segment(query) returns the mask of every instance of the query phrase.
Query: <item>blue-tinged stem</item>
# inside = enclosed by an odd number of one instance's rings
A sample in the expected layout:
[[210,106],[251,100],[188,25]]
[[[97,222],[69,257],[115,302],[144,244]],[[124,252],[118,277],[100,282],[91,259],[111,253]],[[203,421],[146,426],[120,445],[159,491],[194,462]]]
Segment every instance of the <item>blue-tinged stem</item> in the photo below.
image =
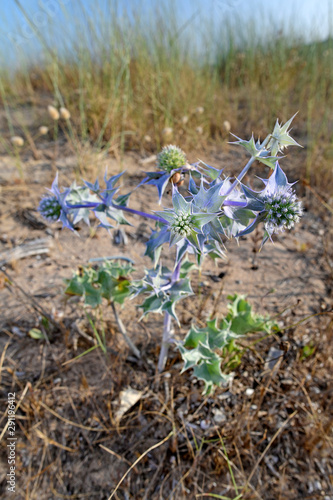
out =
[[166,220],[160,217],[150,214],[132,209],[127,207],[115,205],[116,204],[111,204],[110,206],[117,209],[122,210],[126,212],[134,214],[160,222],[161,222],[165,224],[168,222]]
[[[258,155],[254,156],[253,155],[241,172],[240,174],[235,180],[226,193],[225,196],[229,195],[234,189],[241,181],[244,177],[253,163],[257,158]],[[262,144],[258,151],[258,153],[265,148],[266,145],[271,137],[271,135],[268,135]]]
[[182,260],[179,260],[175,268],[171,277],[171,280],[173,283],[179,280],[181,266]]
[[[164,370],[167,360],[170,341],[173,335],[172,328],[172,319],[171,315],[167,312],[165,312],[162,342],[159,358],[158,365],[158,371],[161,372]],[[181,265],[181,261],[179,261],[173,272],[171,279],[173,283],[179,280]]]
[[[155,215],[139,211],[123,206],[117,205],[112,203],[108,205],[108,206],[115,209],[124,211],[129,213],[138,215],[147,218],[149,218],[158,222],[166,223],[168,222],[164,219]],[[101,202],[85,202],[87,203],[70,204],[66,204],[66,207],[72,209],[85,208],[89,208],[93,209],[96,208],[101,205]]]

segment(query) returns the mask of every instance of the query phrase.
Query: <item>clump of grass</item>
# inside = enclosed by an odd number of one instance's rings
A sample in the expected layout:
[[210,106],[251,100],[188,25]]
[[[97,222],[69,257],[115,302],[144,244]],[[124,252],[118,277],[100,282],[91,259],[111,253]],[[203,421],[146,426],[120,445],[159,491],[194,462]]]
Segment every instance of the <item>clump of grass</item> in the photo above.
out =
[[[333,68],[331,62],[333,51],[333,41],[307,43],[290,34],[265,37],[257,35],[264,27],[242,22],[242,34],[240,38],[237,21],[223,20],[210,37],[200,43],[194,43],[193,36],[196,31],[196,20],[190,19],[182,26],[179,21],[179,8],[171,2],[156,8],[153,13],[141,9],[119,12],[116,7],[92,8],[91,3],[78,1],[77,6],[79,14],[75,17],[69,7],[63,6],[62,43],[57,40],[57,17],[50,18],[46,30],[35,28],[35,45],[39,44],[41,57],[36,63],[23,52],[20,67],[10,74],[4,68],[1,75],[2,87],[1,99],[9,116],[12,107],[28,102],[37,110],[45,96],[61,110],[70,110],[70,114],[62,117],[71,121],[72,135],[108,151],[111,145],[121,151],[147,145],[146,137],[150,137],[149,151],[167,143],[166,131],[172,131],[172,140],[186,148],[197,147],[200,134],[200,148],[204,141],[226,141],[230,130],[247,134],[258,128],[266,129],[269,123],[279,115],[283,119],[300,109],[296,135],[302,135],[307,148],[307,159],[304,165],[304,174],[308,181],[319,181],[324,178],[327,185],[332,148]],[[200,20],[201,32],[210,33],[209,20]],[[33,24],[29,12],[21,8],[29,25]]]

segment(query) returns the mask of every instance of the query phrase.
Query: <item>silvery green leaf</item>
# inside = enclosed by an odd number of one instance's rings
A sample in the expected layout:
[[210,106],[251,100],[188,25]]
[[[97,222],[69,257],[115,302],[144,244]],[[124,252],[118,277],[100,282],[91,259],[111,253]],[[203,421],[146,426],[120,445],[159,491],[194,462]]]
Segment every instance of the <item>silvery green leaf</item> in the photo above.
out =
[[123,214],[123,212],[122,210],[111,207],[108,207],[105,211],[106,215],[110,218],[111,218],[120,224],[125,225],[132,225],[131,223],[127,221]]
[[190,175],[189,182],[189,187],[188,187],[191,194],[194,195],[198,193],[199,189],[195,183],[192,177],[192,175]]
[[193,218],[192,216],[193,224],[194,226],[201,231],[204,225],[216,218],[216,214],[214,213],[193,213]]
[[277,119],[270,141],[267,146],[267,149],[270,149],[272,156],[276,156],[277,153],[281,151],[282,152],[284,148],[293,145],[302,147],[289,135],[288,130],[290,126],[292,121],[297,113],[283,125],[279,123]]
[[155,265],[157,264],[161,251],[163,244],[169,241],[170,237],[169,231],[165,228],[158,231],[153,231],[149,239],[146,244],[146,249],[145,254],[151,258]]
[[31,328],[28,333],[30,337],[36,340],[40,340],[45,339],[45,336],[41,330],[37,328]]
[[174,212],[169,210],[170,209],[166,209],[162,211],[155,211],[154,213],[159,217],[160,217],[171,224],[174,222],[175,218],[175,214]]
[[176,186],[173,186],[173,190],[172,199],[174,208],[176,212],[180,212],[186,214],[190,213],[191,209],[190,205],[179,192]]
[[199,169],[203,171],[205,175],[207,175],[213,180],[214,180],[218,179],[221,175],[223,171],[223,169],[217,169],[207,164],[201,160],[198,160],[200,161],[196,164]]
[[192,270],[197,269],[197,268],[196,264],[193,263],[186,259],[185,258],[181,265],[180,272],[180,278],[186,278],[187,276]]
[[107,216],[105,212],[105,207],[101,206],[98,206],[94,211],[96,217],[100,222],[99,226],[97,227],[102,227],[106,229],[109,229],[114,227],[109,221]]
[[206,190],[203,185],[203,181],[202,179],[199,191],[193,197],[194,212],[199,211],[213,213],[215,213],[219,211],[226,197],[219,194],[223,187],[223,181],[215,184]]
[[198,378],[199,380],[203,380],[205,384],[203,395],[207,395],[211,394],[214,389],[214,386],[220,386],[223,384],[227,383],[230,378],[230,375],[222,374],[220,364],[220,359],[216,359],[211,362],[209,361],[204,361],[194,367],[193,372],[194,376]]
[[277,161],[283,157],[271,156],[265,156],[261,154],[258,157],[257,155],[257,160],[264,164],[268,166],[272,169],[274,169]]
[[239,137],[235,136],[238,140],[233,142],[230,143],[240,145],[246,149],[250,154],[251,156],[256,157],[259,155],[260,151],[260,146],[254,139],[253,134],[251,138],[251,139],[247,141],[245,140],[240,139]]
[[177,281],[173,281],[173,273],[166,268],[160,265],[157,269],[153,269],[145,272],[145,276],[142,281],[132,283],[132,285],[137,295],[142,293],[149,295],[140,307],[143,309],[143,316],[151,312],[156,312],[161,313],[165,311],[172,315],[179,325],[179,321],[175,312],[175,306],[178,301],[193,294],[189,279],[187,278],[181,278]]

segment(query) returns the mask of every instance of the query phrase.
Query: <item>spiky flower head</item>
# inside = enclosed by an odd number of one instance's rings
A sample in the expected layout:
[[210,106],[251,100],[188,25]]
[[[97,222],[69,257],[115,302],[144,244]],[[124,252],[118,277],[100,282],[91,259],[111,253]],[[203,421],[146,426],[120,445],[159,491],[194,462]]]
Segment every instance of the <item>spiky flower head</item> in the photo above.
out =
[[174,145],[168,145],[163,147],[162,151],[158,154],[157,159],[157,168],[165,171],[169,173],[173,170],[180,168],[185,165],[187,161],[185,153],[178,147]]
[[295,223],[299,222],[301,216],[303,212],[301,202],[296,200],[297,198],[292,189],[285,189],[271,195],[267,195],[262,198],[265,204],[265,209],[267,212],[267,216],[265,222],[265,227],[270,234],[292,228]]
[[247,201],[246,208],[258,213],[254,221],[244,230],[237,234],[240,236],[251,233],[257,227],[259,223],[263,222],[265,229],[263,244],[275,233],[290,229],[299,221],[303,212],[301,202],[297,200],[296,194],[292,188],[293,184],[289,183],[286,176],[277,162],[273,173],[268,180],[263,180],[265,187],[262,192],[255,192],[245,186],[242,187]]
[[56,197],[54,196],[48,196],[43,198],[40,202],[38,209],[41,214],[47,221],[51,222],[55,222],[59,220],[61,212],[61,206]]
[[[202,212],[199,210],[194,211],[194,206],[192,202],[187,202],[178,191],[177,187],[173,187],[173,194],[172,198],[173,204],[173,209],[166,209],[161,212],[156,212],[156,215],[165,220],[166,226],[166,230],[169,234],[170,246],[174,245],[185,239],[190,244],[200,252],[202,247],[203,241],[197,235],[203,235],[203,227],[216,217],[216,214],[212,213]],[[160,244],[158,237],[155,242],[155,246]],[[161,239],[164,232],[161,230]]]
[[70,191],[70,189],[60,192],[58,184],[58,173],[57,173],[50,190],[51,195],[43,198],[40,203],[38,209],[41,214],[44,218],[50,222],[58,221],[62,222],[63,226],[68,228],[74,230],[72,219],[72,215],[70,209],[66,204],[66,199]]
[[171,230],[177,234],[178,234],[183,237],[185,237],[191,234],[191,232],[194,228],[193,223],[193,219],[191,214],[187,214],[182,212],[178,212],[178,215],[176,215],[174,221],[171,226]]

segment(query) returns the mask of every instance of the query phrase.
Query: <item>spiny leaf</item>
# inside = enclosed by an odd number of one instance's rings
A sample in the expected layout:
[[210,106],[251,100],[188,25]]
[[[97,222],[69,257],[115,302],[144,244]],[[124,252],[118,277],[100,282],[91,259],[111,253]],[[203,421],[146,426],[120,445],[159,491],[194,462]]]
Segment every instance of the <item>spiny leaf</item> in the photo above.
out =
[[229,376],[221,371],[221,365],[223,361],[224,355],[231,354],[233,355],[229,362],[223,368],[229,370],[239,365],[241,358],[240,349],[236,346],[237,339],[251,332],[265,331],[270,332],[275,325],[272,321],[260,315],[253,313],[251,305],[247,302],[244,295],[236,294],[227,298],[232,302],[228,306],[229,311],[226,317],[219,322],[215,319],[208,321],[205,327],[200,329],[193,325],[187,334],[183,344],[178,344],[179,349],[184,362],[183,371],[193,367],[194,375],[205,382],[204,394],[208,394],[213,390],[214,386],[218,386],[228,380]]
[[103,298],[109,301],[117,302],[123,304],[124,300],[132,293],[128,276],[132,272],[133,268],[130,264],[121,265],[115,262],[105,262],[98,270],[88,267],[82,268],[80,274],[76,274],[69,280],[65,280],[67,285],[65,294],[83,296],[85,300],[85,304],[94,308],[101,304]]
[[210,394],[213,390],[214,386],[219,386],[222,384],[227,382],[230,376],[222,373],[220,367],[221,363],[221,359],[217,359],[212,362],[204,361],[198,365],[195,366],[193,372],[195,377],[199,379],[204,381],[205,385],[204,389],[203,394]]

